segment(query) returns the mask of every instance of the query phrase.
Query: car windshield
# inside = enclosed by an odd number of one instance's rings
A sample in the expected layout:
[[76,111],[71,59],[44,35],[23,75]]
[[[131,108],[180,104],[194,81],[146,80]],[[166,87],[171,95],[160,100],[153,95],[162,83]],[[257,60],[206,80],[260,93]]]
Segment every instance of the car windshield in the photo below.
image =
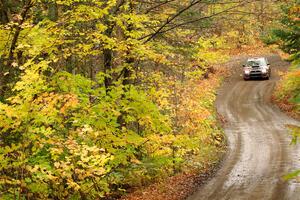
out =
[[247,65],[251,67],[257,66],[261,66],[266,65],[266,63],[264,59],[259,59],[255,60],[249,60],[247,61]]

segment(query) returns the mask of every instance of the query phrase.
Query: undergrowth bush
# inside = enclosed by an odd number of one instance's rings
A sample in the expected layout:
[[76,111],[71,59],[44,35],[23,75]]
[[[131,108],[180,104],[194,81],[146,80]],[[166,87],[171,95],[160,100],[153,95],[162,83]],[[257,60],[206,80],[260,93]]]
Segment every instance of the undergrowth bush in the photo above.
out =
[[[129,187],[144,185],[154,180],[171,175],[182,170],[202,168],[209,164],[217,161],[222,133],[217,123],[213,106],[215,95],[215,89],[219,83],[219,75],[214,75],[211,79],[199,82],[190,81],[187,87],[181,84],[174,86],[181,92],[177,94],[179,105],[170,104],[173,99],[171,88],[165,88],[166,92],[164,97],[160,96],[152,97],[150,91],[148,94],[137,86],[129,85],[124,89],[120,86],[112,87],[109,92],[104,88],[102,74],[98,75],[98,83],[80,75],[73,75],[66,72],[59,72],[50,79],[43,75],[46,68],[46,63],[42,62],[26,69],[21,79],[14,87],[15,95],[0,104],[0,199],[28,198],[33,199],[93,199],[102,198],[122,192]],[[159,88],[151,88],[150,90],[159,92]],[[157,106],[156,101],[165,101]]]
[[274,95],[277,102],[279,102],[279,106],[283,109],[287,111],[292,112],[294,116],[300,115],[300,68],[292,67],[282,78],[277,86],[276,90]]

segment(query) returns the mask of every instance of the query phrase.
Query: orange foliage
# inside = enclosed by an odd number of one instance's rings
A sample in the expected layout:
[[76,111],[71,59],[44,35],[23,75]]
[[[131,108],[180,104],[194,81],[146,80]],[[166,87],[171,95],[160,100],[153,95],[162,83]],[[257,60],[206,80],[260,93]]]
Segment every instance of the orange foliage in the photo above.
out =
[[41,95],[36,99],[34,101],[35,104],[40,105],[40,112],[46,113],[50,113],[57,109],[59,110],[61,114],[66,114],[67,111],[72,108],[75,108],[79,103],[77,96],[73,94],[58,94],[51,92],[50,93],[46,92]]

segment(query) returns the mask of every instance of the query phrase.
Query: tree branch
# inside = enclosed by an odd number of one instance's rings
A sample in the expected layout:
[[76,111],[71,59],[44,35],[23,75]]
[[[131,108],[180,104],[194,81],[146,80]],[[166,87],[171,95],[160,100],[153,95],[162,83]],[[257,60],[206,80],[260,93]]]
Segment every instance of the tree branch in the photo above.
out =
[[160,28],[157,29],[154,33],[144,36],[138,39],[140,39],[141,40],[147,38],[149,38],[143,43],[147,43],[148,42],[158,35],[164,27],[165,27],[171,22],[183,13],[188,10],[192,7],[196,5],[201,2],[203,1],[201,0],[196,0],[198,1],[193,1],[186,7],[180,10],[174,15],[170,18],[167,19]]
[[145,13],[146,14],[147,14],[153,10],[159,7],[174,1],[176,0],[166,0],[168,1],[161,2],[161,3],[149,8]]
[[[175,25],[167,29],[163,30],[166,26],[170,24],[170,23],[184,12],[186,11],[195,5],[202,2],[201,0],[199,0],[192,2],[190,5],[184,8],[178,12],[173,16],[169,19],[167,19],[165,23],[161,26],[153,33],[146,35],[138,39],[142,40],[146,38],[149,38],[143,43],[146,43],[153,39],[154,38],[159,34],[167,32],[174,29],[182,26],[188,24],[203,20],[219,15],[220,15],[234,9],[246,4],[257,1],[259,0],[248,1],[250,0],[237,1],[233,1],[229,2],[229,4],[236,3],[238,3],[238,5],[236,5],[222,11],[215,13],[211,15],[202,17],[194,20],[192,20]],[[221,4],[217,2],[216,4]]]
[[169,28],[159,32],[161,33],[159,34],[167,32],[174,29],[182,26],[185,25],[196,22],[210,18],[212,18],[212,17],[220,15],[234,9],[240,6],[245,3],[241,3],[241,4],[234,6],[219,12],[215,13],[211,15],[202,17],[194,20],[188,21],[178,24],[174,25],[174,26]]
[[18,23],[17,27],[12,40],[8,58],[9,58],[9,63],[11,63],[13,59],[13,54],[16,47],[19,36],[20,33],[22,29],[21,26],[25,21],[27,17],[27,14],[30,9],[33,5],[33,1],[29,0],[24,6],[20,14],[21,19],[20,20]]

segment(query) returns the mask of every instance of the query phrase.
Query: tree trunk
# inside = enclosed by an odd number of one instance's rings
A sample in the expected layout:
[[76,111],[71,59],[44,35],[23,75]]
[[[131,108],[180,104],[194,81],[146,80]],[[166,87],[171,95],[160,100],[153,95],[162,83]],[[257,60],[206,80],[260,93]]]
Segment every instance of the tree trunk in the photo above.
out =
[[[124,86],[127,85],[131,84],[131,78],[133,67],[135,60],[135,59],[132,54],[132,48],[133,47],[129,46],[127,52],[126,65],[124,69],[123,70],[123,82],[122,82]],[[134,4],[132,0],[130,0],[130,13],[133,14],[134,10]],[[134,24],[129,23],[127,29],[128,32],[132,32],[134,28],[133,25]],[[128,37],[127,39],[129,39]]]
[[[123,77],[122,84],[125,92],[127,90],[129,85],[132,84],[132,75],[135,59],[132,54],[132,48],[133,47],[129,46],[127,52],[127,56],[125,60],[125,64],[126,63],[122,71],[122,79]],[[125,111],[121,111],[121,115],[117,118],[119,119],[117,120],[120,127],[121,128],[126,126],[127,125],[124,119],[124,117],[127,113]],[[130,2],[130,13],[133,14],[134,10],[134,4],[132,0]],[[133,24],[131,24],[129,23],[127,27],[127,31],[130,32],[134,29]],[[122,98],[125,98],[125,95],[122,95]],[[129,39],[129,38],[130,37],[126,38]]]
[[[106,76],[104,82],[106,90],[107,93],[110,89],[109,89],[112,84],[113,80],[113,71],[112,73],[113,67],[113,53],[112,49],[108,48],[105,48],[103,51],[103,56],[104,72]],[[116,23],[114,22],[109,21],[109,19],[106,19],[105,22],[106,27],[107,25],[107,29],[104,34],[110,38],[111,38],[114,30],[114,28],[116,25]],[[120,2],[119,0],[117,5],[113,10],[112,8],[111,12],[112,15],[116,15],[123,4],[125,2],[122,0]]]
[[7,0],[0,0],[0,24],[5,24],[9,22],[9,9],[7,4]]
[[57,2],[52,2],[50,3],[49,3],[48,18],[53,21],[57,21],[58,19],[58,7],[56,3]]
[[103,50],[103,54],[104,68],[105,78],[104,82],[107,93],[109,91],[109,87],[112,85],[112,61],[113,57],[112,54],[112,50],[110,49],[105,49]]

